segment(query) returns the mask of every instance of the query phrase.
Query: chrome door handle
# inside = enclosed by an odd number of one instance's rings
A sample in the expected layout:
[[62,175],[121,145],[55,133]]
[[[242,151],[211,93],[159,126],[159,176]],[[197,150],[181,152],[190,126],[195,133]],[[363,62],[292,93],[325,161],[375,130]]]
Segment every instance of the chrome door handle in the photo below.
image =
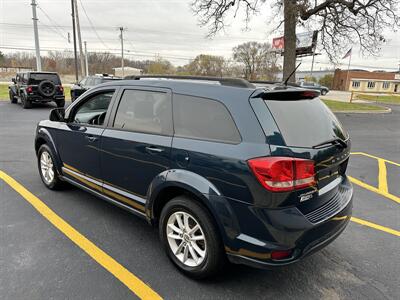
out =
[[145,148],[147,151],[159,153],[163,152],[164,150],[160,148],[148,146],[148,147]]

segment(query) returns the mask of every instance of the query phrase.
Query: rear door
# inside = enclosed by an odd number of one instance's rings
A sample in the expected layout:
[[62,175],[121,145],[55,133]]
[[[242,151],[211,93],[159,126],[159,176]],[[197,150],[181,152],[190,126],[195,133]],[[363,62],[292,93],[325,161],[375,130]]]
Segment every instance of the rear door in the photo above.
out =
[[101,157],[102,175],[104,179],[103,190],[106,195],[144,212],[144,204],[148,189],[152,181],[157,175],[170,168],[170,154],[173,130],[172,123],[172,106],[170,89],[146,88],[135,89],[127,87],[121,92],[120,101],[113,107],[113,116],[102,136]]
[[[313,96],[311,92],[291,92],[283,92],[277,93],[275,98],[271,92],[260,106],[254,102],[259,100],[253,99],[252,105],[267,135],[273,156],[288,156],[314,160],[315,166],[317,185],[316,189],[298,191],[288,198],[288,204],[297,204],[305,214],[310,211],[330,200],[338,191],[340,184],[344,180],[351,146],[349,136],[331,110],[318,98]],[[265,121],[269,116],[270,122]]]

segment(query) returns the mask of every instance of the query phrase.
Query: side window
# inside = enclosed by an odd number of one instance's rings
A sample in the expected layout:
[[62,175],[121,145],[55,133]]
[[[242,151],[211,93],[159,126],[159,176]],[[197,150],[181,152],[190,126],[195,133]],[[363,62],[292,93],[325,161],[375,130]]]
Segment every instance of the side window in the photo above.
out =
[[93,86],[94,84],[94,78],[92,77],[88,77],[86,81],[86,85],[89,86]]
[[130,131],[164,135],[172,135],[172,109],[170,95],[166,93],[161,92],[138,90],[125,90],[121,98],[116,114],[113,128],[130,130]]
[[101,93],[95,95],[90,98],[77,108],[74,115],[73,115],[72,119],[74,123],[83,124],[99,125],[99,126],[103,125],[107,110],[110,104],[114,91],[109,91]]
[[174,118],[174,122],[175,136],[229,143],[240,143],[241,139],[239,132],[230,114],[225,106],[221,103],[217,101],[203,98],[176,94],[174,95],[173,104],[174,110],[173,114]]
[[81,86],[82,85],[86,85],[87,79],[87,77],[86,77],[79,82]]

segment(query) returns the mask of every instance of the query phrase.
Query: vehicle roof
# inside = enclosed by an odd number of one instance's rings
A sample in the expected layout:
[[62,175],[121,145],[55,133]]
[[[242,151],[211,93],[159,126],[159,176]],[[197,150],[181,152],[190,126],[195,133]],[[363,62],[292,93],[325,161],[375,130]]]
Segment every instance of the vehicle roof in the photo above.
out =
[[57,72],[37,71],[29,71],[25,73],[32,74],[54,74],[58,75],[58,74]]
[[234,95],[243,96],[247,98],[258,88],[253,88],[237,87],[222,85],[217,82],[211,82],[203,80],[194,80],[172,79],[143,79],[139,80],[127,79],[114,81],[103,83],[97,86],[125,86],[165,88],[173,90],[174,93],[210,98],[223,98],[228,95],[232,96]]

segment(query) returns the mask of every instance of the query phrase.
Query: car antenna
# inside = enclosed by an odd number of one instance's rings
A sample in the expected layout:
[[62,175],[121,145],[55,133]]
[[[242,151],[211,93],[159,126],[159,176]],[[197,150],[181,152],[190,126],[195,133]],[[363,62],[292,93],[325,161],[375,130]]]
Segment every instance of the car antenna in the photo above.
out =
[[286,81],[285,79],[283,83],[286,87],[287,85],[289,80],[293,74],[294,74],[301,64],[301,61],[296,67],[290,74],[286,79]]

